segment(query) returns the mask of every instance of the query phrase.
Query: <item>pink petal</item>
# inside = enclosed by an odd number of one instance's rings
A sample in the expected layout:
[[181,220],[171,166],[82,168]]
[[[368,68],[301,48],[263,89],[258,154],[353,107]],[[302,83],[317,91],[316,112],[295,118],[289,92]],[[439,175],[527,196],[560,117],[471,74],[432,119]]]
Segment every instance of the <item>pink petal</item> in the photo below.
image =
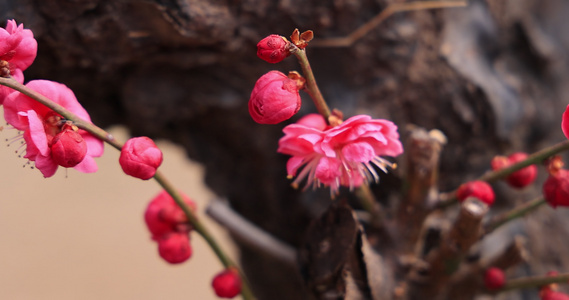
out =
[[322,115],[312,113],[314,114],[308,114],[303,117],[296,122],[296,124],[322,131],[326,129],[328,125],[326,121]]
[[93,173],[97,171],[98,167],[95,161],[91,156],[87,155],[83,161],[73,168],[83,173]]
[[349,144],[342,148],[342,154],[346,160],[351,162],[366,163],[372,160],[376,156],[373,148],[367,143],[352,143],[354,144]]
[[29,124],[29,130],[32,142],[37,148],[42,156],[49,156],[50,150],[48,144],[46,133],[44,128],[42,120],[40,120],[35,111],[29,110],[27,113]]
[[49,157],[38,155],[36,158],[35,163],[35,167],[40,170],[44,177],[46,178],[50,177],[54,175],[58,167],[58,165]]
[[86,133],[81,135],[87,144],[87,155],[93,157],[99,157],[103,154],[104,150],[104,144],[102,141],[95,137],[90,134]]
[[305,161],[303,157],[293,156],[287,162],[286,169],[287,167],[287,175],[291,176],[295,176],[298,169],[304,162]]
[[341,165],[342,165],[340,160],[331,158],[324,157],[320,159],[320,160],[315,170],[315,177],[319,180],[324,184],[329,185],[335,184],[342,174],[341,169]]

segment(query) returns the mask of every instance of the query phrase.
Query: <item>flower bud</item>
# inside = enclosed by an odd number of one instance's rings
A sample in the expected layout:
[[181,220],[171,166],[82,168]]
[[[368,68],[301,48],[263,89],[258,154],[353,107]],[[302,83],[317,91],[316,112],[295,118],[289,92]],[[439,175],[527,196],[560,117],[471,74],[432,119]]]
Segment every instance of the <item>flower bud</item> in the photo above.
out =
[[564,169],[559,169],[559,170],[549,175],[548,179],[544,182],[543,189],[543,194],[545,199],[552,207],[563,206],[569,206],[569,171]]
[[258,79],[252,92],[248,105],[250,114],[254,121],[261,124],[276,124],[288,119],[298,112],[301,106],[301,99],[299,93],[299,87],[296,81],[289,78],[283,73],[276,71],[270,71]]
[[488,205],[492,205],[494,201],[495,197],[492,187],[486,182],[477,180],[478,181],[472,181],[462,184],[458,189],[456,195],[459,201],[461,202],[465,200],[469,197],[477,197],[480,201],[484,202]]
[[158,241],[158,248],[159,254],[163,259],[172,264],[176,264],[181,263],[185,261],[191,257],[192,253],[192,249],[189,241],[189,237],[187,233],[172,233],[162,236]]
[[[144,218],[148,228],[151,233],[154,240],[158,240],[163,236],[175,232],[186,233],[191,230],[191,226],[187,222],[185,215],[169,194],[165,191],[161,191],[149,204],[145,212]],[[183,194],[182,196],[184,200],[193,211],[196,211],[196,205],[190,198]]]
[[[534,182],[536,178],[537,174],[537,165],[531,165],[512,173],[505,178],[506,182],[511,186],[515,188],[522,188]],[[492,159],[491,164],[493,170],[497,170],[505,168],[524,160],[529,156],[525,153],[521,152],[516,152],[507,157],[501,156],[497,156]]]
[[277,63],[281,61],[290,55],[289,48],[290,42],[283,37],[278,35],[273,34],[266,37],[260,41],[257,45],[257,56],[262,59],[270,63]]
[[227,298],[233,298],[241,292],[241,280],[238,273],[235,269],[228,269],[220,273],[215,276],[212,282],[212,286],[215,292],[218,297]]
[[119,162],[124,172],[128,175],[141,179],[146,180],[153,177],[157,169],[161,164],[163,160],[163,156],[161,151],[149,137],[136,137],[128,140],[122,148]]
[[492,268],[487,269],[484,276],[484,281],[485,287],[489,290],[494,290],[499,289],[504,286],[504,285],[506,281],[504,272],[500,269],[495,267],[490,267]]
[[62,130],[54,136],[50,143],[51,153],[52,158],[57,165],[68,168],[76,166],[83,161],[87,153],[87,145],[84,139],[78,132],[77,127],[65,124]]

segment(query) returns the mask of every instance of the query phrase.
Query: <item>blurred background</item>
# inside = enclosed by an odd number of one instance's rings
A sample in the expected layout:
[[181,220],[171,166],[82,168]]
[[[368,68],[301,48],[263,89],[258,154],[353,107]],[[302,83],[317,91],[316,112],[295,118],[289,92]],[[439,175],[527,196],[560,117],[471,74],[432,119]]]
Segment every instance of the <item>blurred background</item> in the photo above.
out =
[[[159,257],[156,243],[152,240],[144,222],[143,215],[148,203],[161,189],[153,180],[144,181],[127,176],[122,171],[118,163],[119,151],[105,144],[105,154],[97,160],[99,171],[92,174],[84,174],[71,169],[60,168],[52,178],[44,178],[40,172],[25,164],[28,160],[17,157],[18,142],[9,145],[5,140],[17,135],[16,130],[4,128],[0,135],[2,142],[0,149],[0,191],[0,291],[0,299],[22,300],[45,299],[217,299],[211,287],[211,278],[223,268],[200,236],[192,232],[193,255],[188,261],[179,265],[170,265]],[[227,250],[235,257],[233,247],[222,230],[202,213],[208,201],[216,196],[203,185],[203,167],[187,159],[181,148],[164,141],[158,141],[158,146],[164,151],[164,162],[161,169],[175,185],[196,202],[202,218]],[[113,127],[109,131],[122,141],[128,139],[128,132],[123,127]]]

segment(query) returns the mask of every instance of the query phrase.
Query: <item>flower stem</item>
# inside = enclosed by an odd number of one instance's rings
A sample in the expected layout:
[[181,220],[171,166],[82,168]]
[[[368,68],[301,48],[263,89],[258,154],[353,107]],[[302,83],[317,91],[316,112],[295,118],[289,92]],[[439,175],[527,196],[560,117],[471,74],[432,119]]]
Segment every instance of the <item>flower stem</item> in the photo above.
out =
[[[214,252],[225,268],[231,267],[239,270],[242,281],[242,295],[244,300],[255,299],[250,289],[243,272],[228,257],[208,231],[204,225],[197,218],[195,214],[183,200],[182,196],[164,176],[157,170],[154,178],[170,195],[185,214],[195,230],[203,237]],[[0,84],[9,87],[26,95],[56,112],[66,119],[72,121],[78,127],[87,131],[98,138],[108,143],[120,151],[124,143],[118,141],[112,135],[101,128],[79,117],[48,98],[18,82],[11,77],[8,78],[0,77]]]
[[509,280],[506,282],[505,286],[500,289],[496,291],[496,293],[526,288],[534,288],[550,284],[557,283],[565,283],[569,281],[569,273],[564,273],[553,276],[549,275],[541,276],[537,276],[527,277]]
[[[543,149],[532,154],[525,159],[510,166],[499,170],[487,172],[476,180],[480,180],[490,182],[506,177],[514,172],[531,165],[540,163],[547,158],[564,151],[569,150],[569,139],[564,141]],[[451,205],[457,202],[456,199],[456,190],[439,195],[441,199],[437,206],[439,208],[443,208]]]
[[490,233],[502,225],[508,222],[523,216],[532,211],[540,207],[541,205],[546,203],[546,202],[543,196],[540,196],[515,208],[510,211],[506,212],[503,214],[497,216],[490,221],[485,227],[485,235]]
[[158,171],[157,171],[154,178],[172,197],[180,208],[182,209],[191,223],[195,231],[198,232],[214,252],[226,269],[233,268],[239,270],[240,276],[242,279],[242,292],[243,299],[255,299],[247,283],[244,275],[237,265],[231,261],[231,260],[224,252],[204,225],[203,223],[198,220],[194,213],[184,201],[181,195],[167,179]]
[[305,88],[307,92],[310,96],[314,103],[319,113],[324,117],[327,122],[329,122],[329,117],[331,116],[331,112],[322,95],[318,87],[313,73],[304,49],[300,49],[295,46],[291,52],[296,56],[301,66],[305,80],[306,78]]
[[368,184],[363,184],[356,189],[356,195],[360,202],[363,208],[370,214],[371,218],[370,222],[373,226],[377,227],[381,227],[383,222],[383,218],[381,209],[376,200]]

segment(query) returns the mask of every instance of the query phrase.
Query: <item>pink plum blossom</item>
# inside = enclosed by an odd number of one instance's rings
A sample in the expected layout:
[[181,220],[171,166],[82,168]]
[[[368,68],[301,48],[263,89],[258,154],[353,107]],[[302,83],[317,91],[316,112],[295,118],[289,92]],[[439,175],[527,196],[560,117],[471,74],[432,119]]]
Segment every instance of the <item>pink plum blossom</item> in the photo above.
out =
[[[24,157],[34,162],[36,166],[46,178],[54,175],[62,160],[54,160],[52,147],[55,145],[59,154],[62,154],[61,143],[53,139],[64,130],[67,123],[61,116],[42,104],[21,93],[10,93],[4,103],[4,115],[6,122],[15,128],[23,132],[23,138],[26,144],[26,153]],[[29,82],[26,86],[57,103],[84,120],[91,123],[91,119],[85,109],[80,105],[72,91],[64,85],[59,83],[45,80],[35,80]],[[85,156],[74,168],[82,173],[89,173],[97,171],[97,166],[93,157],[100,157],[103,152],[103,142],[84,130],[78,129],[77,132],[83,140],[87,149]],[[65,143],[71,146],[72,143]]]
[[[23,24],[18,25],[14,20],[8,20],[6,28],[0,28],[0,66],[7,69],[2,70],[3,75],[10,75],[15,78],[18,82],[23,83],[24,77],[22,72],[30,66],[36,57],[37,51],[37,43],[31,30],[23,28]],[[0,86],[0,104],[2,104],[6,96],[14,91],[10,88],[4,86]]]
[[297,186],[303,179],[307,177],[307,186],[318,186],[322,184],[331,188],[332,194],[337,194],[340,186],[353,188],[372,181],[376,181],[380,178],[373,167],[376,166],[386,173],[386,166],[394,166],[381,156],[397,156],[404,151],[397,130],[397,126],[390,121],[381,119],[374,119],[366,115],[360,115],[350,118],[338,126],[334,127],[325,126],[324,117],[315,115],[307,115],[297,123],[286,126],[283,130],[285,136],[279,140],[278,152],[292,156],[287,163],[287,171],[289,177],[297,176],[292,186]]

